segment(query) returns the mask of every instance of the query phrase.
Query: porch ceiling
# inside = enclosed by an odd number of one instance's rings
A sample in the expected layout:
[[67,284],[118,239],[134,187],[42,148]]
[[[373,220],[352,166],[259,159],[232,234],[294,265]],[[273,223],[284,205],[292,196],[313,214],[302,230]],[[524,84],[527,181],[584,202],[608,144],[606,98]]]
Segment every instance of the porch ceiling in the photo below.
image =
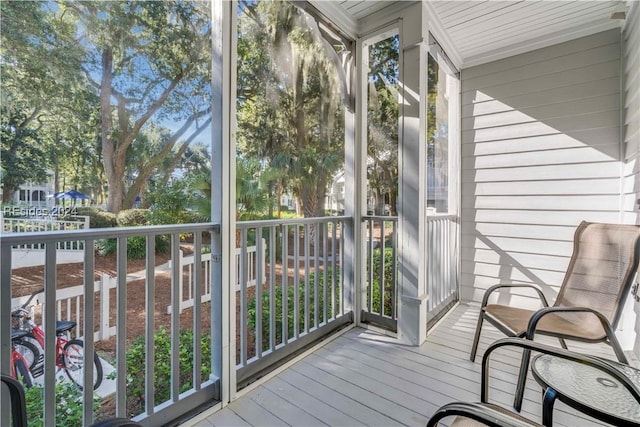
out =
[[[460,68],[484,63],[613,28],[622,26],[624,20],[611,18],[613,12],[627,11],[629,1],[566,1],[512,0],[508,1],[428,1],[427,6],[435,20],[435,27],[446,33],[438,35],[446,40],[439,40]],[[384,16],[390,17],[414,2],[398,1],[342,0],[333,2],[311,1],[315,6],[350,32],[361,36],[384,22]]]

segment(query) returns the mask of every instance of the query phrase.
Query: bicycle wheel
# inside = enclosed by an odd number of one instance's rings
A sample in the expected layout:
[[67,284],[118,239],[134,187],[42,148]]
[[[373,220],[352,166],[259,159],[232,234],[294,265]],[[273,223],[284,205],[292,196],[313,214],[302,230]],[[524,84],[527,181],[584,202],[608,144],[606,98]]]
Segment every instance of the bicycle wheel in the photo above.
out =
[[[82,389],[84,385],[84,354],[83,341],[74,338],[66,343],[63,350],[63,360],[65,372],[69,378]],[[101,384],[103,376],[103,371],[100,359],[99,358],[96,353],[94,353],[93,374],[94,383],[93,390],[97,389]]]
[[18,359],[14,361],[14,366],[17,379],[21,380],[25,387],[29,388],[33,386],[32,378],[27,367],[22,359]]
[[13,341],[14,349],[25,359],[26,364],[31,371],[35,367],[38,361],[40,354],[39,348],[30,342],[22,339],[17,339]]

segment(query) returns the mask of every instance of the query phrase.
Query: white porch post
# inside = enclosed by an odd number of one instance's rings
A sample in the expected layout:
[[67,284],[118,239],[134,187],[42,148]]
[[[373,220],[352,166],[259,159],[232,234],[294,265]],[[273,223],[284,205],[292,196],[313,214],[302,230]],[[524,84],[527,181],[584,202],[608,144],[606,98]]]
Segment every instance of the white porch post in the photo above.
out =
[[428,32],[421,2],[405,10],[400,30],[401,56],[401,95],[399,157],[399,243],[399,268],[398,277],[400,297],[399,306],[398,336],[401,341],[413,345],[421,345],[426,339],[426,304],[427,300],[426,261],[427,252],[426,239],[426,128],[427,72]]
[[235,141],[231,138],[235,105],[235,2],[217,0],[212,3],[212,99],[211,186],[211,221],[221,227],[211,235],[211,288],[212,377],[220,380],[219,398],[224,406],[232,399],[235,392],[235,360],[231,356],[235,351],[235,295],[231,293],[229,283],[235,283],[232,268],[235,252],[234,232],[235,228]]

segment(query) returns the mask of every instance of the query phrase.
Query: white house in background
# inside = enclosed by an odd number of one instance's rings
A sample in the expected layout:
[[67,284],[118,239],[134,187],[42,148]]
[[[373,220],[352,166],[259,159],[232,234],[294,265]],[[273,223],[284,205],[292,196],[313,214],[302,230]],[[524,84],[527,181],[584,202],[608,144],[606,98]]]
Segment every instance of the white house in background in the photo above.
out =
[[335,175],[331,183],[325,198],[325,208],[331,215],[340,215],[344,214],[345,190],[345,183],[344,170]]
[[28,183],[21,185],[17,191],[12,195],[9,201],[10,204],[23,205],[27,205],[31,207],[54,207],[54,200],[52,196],[54,192],[54,187],[53,182],[47,182],[45,183]]

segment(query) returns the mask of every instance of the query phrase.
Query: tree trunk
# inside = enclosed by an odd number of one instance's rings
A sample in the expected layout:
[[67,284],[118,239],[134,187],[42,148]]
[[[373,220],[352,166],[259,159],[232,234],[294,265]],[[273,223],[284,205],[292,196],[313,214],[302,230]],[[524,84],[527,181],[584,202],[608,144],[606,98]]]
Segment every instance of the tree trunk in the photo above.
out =
[[13,194],[16,190],[13,186],[6,185],[6,181],[3,185],[2,202],[5,204],[9,203]]
[[107,180],[108,185],[107,208],[109,212],[118,213],[122,208],[122,201],[124,190],[124,183],[118,179],[118,175],[116,169],[116,163],[117,159],[114,158],[115,148],[115,142],[112,136],[113,131],[111,98],[112,96],[112,82],[113,54],[111,48],[105,48],[102,53],[102,77],[100,87],[100,111],[101,127],[102,155],[104,162],[104,170]]

